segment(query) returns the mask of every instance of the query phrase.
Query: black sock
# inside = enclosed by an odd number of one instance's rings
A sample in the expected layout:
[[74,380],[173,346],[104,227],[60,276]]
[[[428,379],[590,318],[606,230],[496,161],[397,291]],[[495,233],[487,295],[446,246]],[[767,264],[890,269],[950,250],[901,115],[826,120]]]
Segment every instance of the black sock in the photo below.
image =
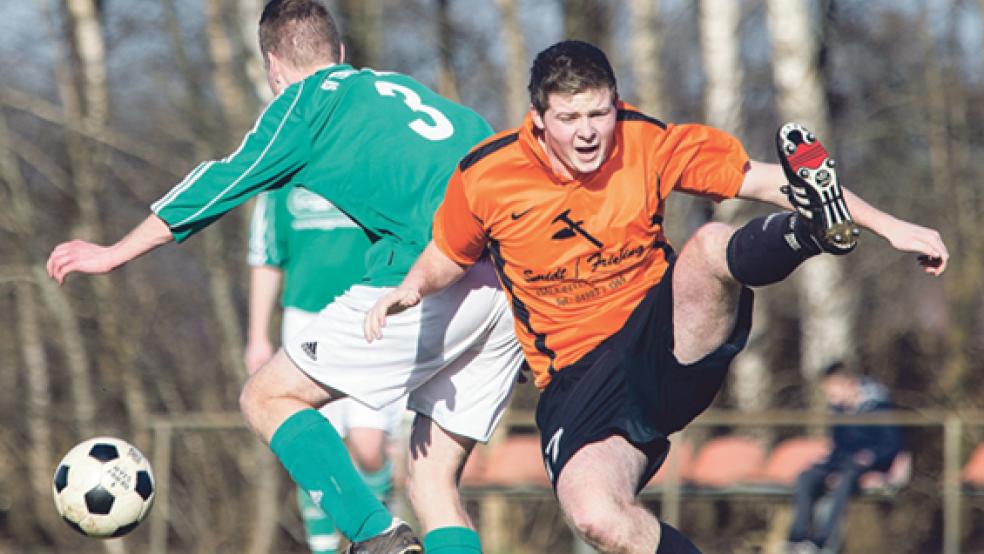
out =
[[727,249],[727,261],[729,269],[737,281],[747,286],[762,286],[775,283],[784,279],[805,260],[820,253],[821,249],[811,234],[808,224],[800,215],[793,212],[784,212],[753,219],[734,233],[729,242]]
[[688,539],[684,535],[674,528],[666,523],[660,522],[661,530],[661,538],[655,554],[701,554],[701,551]]

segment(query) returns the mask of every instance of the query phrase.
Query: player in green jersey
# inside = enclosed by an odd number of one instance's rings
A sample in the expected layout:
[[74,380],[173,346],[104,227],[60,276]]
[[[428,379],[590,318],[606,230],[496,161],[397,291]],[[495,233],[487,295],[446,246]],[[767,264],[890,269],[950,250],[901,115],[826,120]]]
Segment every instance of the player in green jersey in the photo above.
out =
[[48,259],[48,273],[61,284],[70,272],[104,273],[172,240],[182,241],[262,190],[298,185],[326,198],[357,222],[371,239],[363,281],[332,303],[246,382],[239,402],[248,424],[271,447],[291,475],[334,520],[340,531],[353,541],[352,552],[404,553],[422,551],[416,536],[372,495],[355,469],[335,428],[314,409],[348,395],[376,409],[406,396],[409,409],[418,413],[412,430],[408,489],[429,550],[452,554],[480,552],[479,541],[457,493],[457,475],[475,442],[488,439],[505,408],[522,361],[508,305],[489,262],[475,264],[454,286],[387,321],[387,338],[367,345],[361,330],[364,313],[400,281],[430,238],[431,220],[458,160],[492,129],[473,111],[437,95],[407,76],[344,66],[344,52],[332,17],[316,0],[273,0],[265,6],[259,25],[260,47],[275,96],[237,150],[224,159],[202,163],[151,208],[153,213],[114,245],[104,246],[78,240],[57,245]]
[[[275,350],[269,331],[279,291],[282,308],[281,344],[316,318],[319,311],[361,278],[364,272],[364,257],[369,244],[364,232],[329,201],[300,187],[276,189],[258,196],[250,228],[248,263],[250,267],[249,313],[244,361],[251,375],[271,358]],[[348,397],[325,405],[320,410],[345,440],[352,458],[373,494],[384,502],[392,489],[393,466],[386,456],[387,437],[395,434],[405,407],[405,403],[395,402],[376,411]],[[312,554],[334,554],[338,548],[340,537],[332,519],[300,488],[296,498]]]

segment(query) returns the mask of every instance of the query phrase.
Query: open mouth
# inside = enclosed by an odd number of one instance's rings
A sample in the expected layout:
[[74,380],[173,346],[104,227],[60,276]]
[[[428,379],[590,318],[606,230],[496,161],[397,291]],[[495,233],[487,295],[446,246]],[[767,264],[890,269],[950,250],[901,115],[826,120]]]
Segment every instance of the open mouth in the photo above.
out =
[[580,158],[589,159],[593,157],[597,152],[600,146],[596,144],[592,146],[576,146],[575,149]]

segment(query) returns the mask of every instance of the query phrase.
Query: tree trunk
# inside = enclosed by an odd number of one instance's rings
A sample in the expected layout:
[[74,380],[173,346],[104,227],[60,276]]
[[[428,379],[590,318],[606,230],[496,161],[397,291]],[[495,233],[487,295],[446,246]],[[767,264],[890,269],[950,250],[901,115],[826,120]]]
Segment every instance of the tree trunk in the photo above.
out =
[[[741,138],[744,134],[742,97],[743,75],[739,53],[740,49],[738,37],[741,14],[741,4],[728,0],[701,0],[699,16],[701,48],[706,84],[704,96],[705,119],[707,123]],[[737,409],[745,411],[757,411],[769,408],[771,377],[767,353],[769,345],[769,289],[757,290],[753,317],[754,323],[746,349],[733,363],[731,374],[731,390]],[[738,201],[727,201],[714,206],[714,217],[729,224],[741,225],[750,213],[745,203]]]
[[642,111],[657,118],[666,118],[667,109],[665,98],[661,57],[663,43],[661,29],[658,18],[659,8],[659,0],[632,0],[630,4],[631,18],[631,38],[630,43],[633,73],[635,78],[635,100]]
[[602,49],[611,58],[613,53],[612,48],[610,28],[613,10],[612,4],[601,0],[562,0],[563,12],[564,38],[582,40],[590,43]]
[[380,23],[382,6],[380,0],[338,0],[337,5],[343,40],[346,47],[346,60],[355,67],[361,67],[365,66],[374,67],[378,65],[380,61],[381,31]]
[[[974,357],[972,352],[975,329],[979,328],[979,298],[984,275],[982,256],[984,249],[984,240],[976,230],[981,213],[979,188],[966,183],[975,177],[959,173],[970,166],[968,146],[974,143],[966,130],[966,100],[963,88],[949,84],[960,79],[952,73],[953,60],[947,60],[947,53],[930,33],[929,25],[921,25],[917,36],[925,52],[924,74],[925,102],[931,185],[934,197],[947,198],[948,215],[943,232],[950,252],[959,252],[960,262],[948,268],[944,288],[949,320],[943,339],[943,357],[941,385],[949,398],[959,405],[967,401]],[[931,13],[934,8],[924,4],[922,11],[922,21],[935,20],[938,14]],[[953,15],[946,15],[948,34],[955,33]],[[953,9],[953,7],[939,5],[935,9]],[[984,9],[984,0],[979,3]]]
[[[217,226],[202,234],[210,285],[212,308],[219,326],[222,348],[222,366],[227,369],[228,382],[240,384],[245,376],[243,365],[243,338],[240,325],[241,319],[235,303],[234,283],[244,281],[233,276],[244,276],[247,272],[245,261],[234,257],[232,273],[226,266],[226,241]],[[245,131],[254,117],[257,106],[248,97],[234,73],[231,43],[222,19],[222,0],[207,0],[207,32],[213,70],[213,81],[224,121],[234,124],[228,136],[216,142],[227,143],[235,136]],[[247,553],[262,554],[272,550],[278,527],[277,504],[278,486],[275,459],[263,443],[255,440],[253,450],[255,474],[251,480],[255,485],[254,510]],[[245,230],[247,210],[239,209],[236,216]],[[208,147],[203,144],[197,149],[203,151]]]
[[51,379],[42,339],[43,335],[36,290],[34,282],[19,280],[15,282],[17,338],[21,351],[21,357],[26,378],[27,390],[25,395],[26,407],[24,415],[27,433],[27,458],[28,476],[32,491],[33,509],[38,524],[50,532],[58,523],[50,504],[52,468],[55,463],[52,452],[52,432],[50,423],[51,409]]
[[[108,118],[108,91],[106,77],[105,47],[100,31],[97,6],[94,0],[66,0],[68,21],[72,31],[71,50],[77,60],[82,77],[78,88],[58,76],[59,90],[69,120],[75,119],[88,131],[106,126]],[[128,329],[139,327],[123,324],[113,307],[123,302],[117,291],[119,276],[88,280],[93,289],[100,330],[100,351],[106,353],[99,362],[104,383],[120,382],[120,388],[105,386],[109,393],[122,394],[130,423],[135,433],[131,439],[140,444],[145,444],[148,407],[140,376],[136,372],[136,349],[129,345],[135,344],[136,338]],[[103,181],[102,170],[107,153],[100,145],[85,141],[83,137],[73,135],[68,148],[80,217],[77,234],[100,243],[104,236],[103,221],[98,208],[97,200]],[[83,395],[85,391],[77,391],[76,395]]]
[[[818,135],[832,151],[833,144],[824,93],[817,65],[817,36],[810,24],[810,5],[804,0],[768,0],[767,9],[773,52],[773,76],[780,116],[785,121],[798,121]],[[801,334],[800,370],[808,382],[815,383],[823,367],[836,360],[853,360],[856,348],[853,331],[855,300],[852,287],[837,287],[846,280],[841,259],[832,256],[822,255],[806,262],[798,271],[795,280],[800,300]]]
[[258,106],[244,88],[236,73],[237,62],[234,57],[233,43],[227,31],[223,16],[226,11],[223,0],[206,0],[205,5],[205,25],[208,48],[213,70],[212,74],[213,86],[225,120],[224,127],[230,136],[237,135],[240,130],[245,131],[251,125]]
[[453,28],[449,12],[449,0],[437,0],[437,28],[439,68],[438,93],[454,101],[460,101],[456,77],[453,66],[453,55],[454,51],[453,36]]
[[506,122],[517,122],[529,111],[530,97],[527,88],[527,80],[528,74],[526,64],[519,62],[527,59],[526,47],[521,24],[518,17],[516,0],[496,0],[501,19],[500,31],[501,41],[505,45],[507,62],[503,68],[505,75],[504,113]]
[[238,0],[235,4],[237,11],[237,18],[239,30],[239,37],[245,53],[244,60],[247,77],[253,87],[254,93],[261,104],[265,104],[272,99],[272,93],[267,82],[264,66],[264,60],[258,44],[258,25],[265,2],[261,0]]

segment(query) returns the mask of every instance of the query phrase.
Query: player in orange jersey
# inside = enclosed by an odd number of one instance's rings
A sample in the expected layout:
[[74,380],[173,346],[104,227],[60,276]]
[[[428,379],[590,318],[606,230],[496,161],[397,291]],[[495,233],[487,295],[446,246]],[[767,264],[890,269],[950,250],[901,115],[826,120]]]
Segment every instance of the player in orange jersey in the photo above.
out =
[[[364,330],[368,340],[380,337],[387,316],[452,283],[488,250],[511,301],[517,333],[542,394],[536,413],[546,466],[563,511],[581,536],[602,552],[659,553],[698,552],[689,540],[643,507],[636,496],[665,459],[669,445],[666,437],[684,427],[709,405],[722,384],[731,360],[744,346],[751,323],[752,287],[784,280],[801,262],[824,251],[842,255],[853,249],[861,225],[886,238],[895,248],[919,253],[928,273],[940,275],[949,256],[938,232],[891,217],[840,187],[832,159],[813,134],[794,123],[782,127],[778,143],[783,166],[750,161],[738,140],[709,126],[664,124],[619,101],[613,71],[603,52],[585,42],[564,41],[538,54],[530,74],[531,110],[521,127],[486,139],[459,163],[434,220],[433,239],[400,286],[382,298],[367,315]],[[736,197],[774,204],[788,210],[751,221],[739,230],[717,222],[702,226],[675,256],[662,231],[666,198],[674,189],[719,200]]]

